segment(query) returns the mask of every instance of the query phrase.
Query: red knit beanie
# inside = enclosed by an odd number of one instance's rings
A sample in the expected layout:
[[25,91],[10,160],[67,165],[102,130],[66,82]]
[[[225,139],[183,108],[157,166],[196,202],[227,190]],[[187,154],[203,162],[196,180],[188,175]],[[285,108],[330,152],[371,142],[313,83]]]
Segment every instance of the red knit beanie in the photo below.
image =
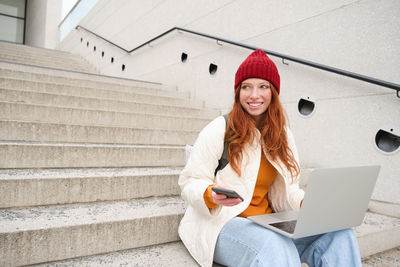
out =
[[258,49],[252,53],[242,62],[237,71],[235,77],[235,90],[239,84],[243,81],[249,78],[260,78],[268,81],[272,83],[275,87],[278,93],[280,93],[280,77],[276,66],[273,61],[269,58],[263,50]]

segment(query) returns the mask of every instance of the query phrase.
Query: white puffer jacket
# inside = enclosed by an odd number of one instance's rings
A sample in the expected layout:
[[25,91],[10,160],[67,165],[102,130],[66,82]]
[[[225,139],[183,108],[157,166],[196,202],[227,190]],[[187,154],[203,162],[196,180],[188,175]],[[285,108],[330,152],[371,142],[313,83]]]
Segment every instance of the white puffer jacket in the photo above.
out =
[[[184,216],[179,227],[179,236],[190,253],[201,266],[212,266],[215,246],[219,233],[226,222],[243,212],[248,206],[252,198],[261,158],[261,143],[256,141],[246,147],[242,162],[242,174],[240,178],[233,170],[229,164],[214,177],[214,173],[223,152],[226,123],[224,117],[220,116],[208,124],[200,133],[194,145],[187,163],[179,178],[179,185],[182,191],[181,196],[188,205]],[[266,157],[277,170],[277,176],[268,193],[268,198],[274,211],[282,211],[300,208],[300,203],[304,196],[304,192],[298,187],[298,178],[293,184],[289,171],[285,168],[281,168],[279,162],[272,162],[266,154]],[[215,183],[223,184],[238,192],[245,200],[241,203],[232,207],[226,207],[220,206],[210,210],[205,204],[203,195],[208,186]],[[298,163],[298,156],[291,131],[287,130],[288,143]]]

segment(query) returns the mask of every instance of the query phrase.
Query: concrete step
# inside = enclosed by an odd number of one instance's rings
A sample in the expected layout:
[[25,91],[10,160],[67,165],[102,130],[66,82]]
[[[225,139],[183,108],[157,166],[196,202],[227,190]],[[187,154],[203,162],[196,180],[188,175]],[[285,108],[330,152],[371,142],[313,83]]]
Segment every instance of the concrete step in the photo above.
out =
[[6,77],[16,79],[49,82],[82,86],[86,86],[90,85],[85,83],[95,82],[95,87],[104,83],[108,83],[147,88],[156,88],[166,90],[167,87],[160,85],[162,84],[146,81],[142,81],[131,79],[103,75],[96,73],[82,73],[70,71],[60,70],[20,64],[3,62],[0,61],[0,77]]
[[107,168],[57,169],[0,169],[0,209],[8,208],[77,203],[85,203],[103,201],[111,201],[141,198],[180,195],[180,190],[178,184],[178,177],[182,168],[170,168]]
[[63,124],[67,124],[99,126],[128,127],[151,129],[158,129],[181,130],[183,129],[197,131],[202,129],[212,119],[191,116],[172,116],[152,114],[144,114],[128,112],[120,112],[103,110],[59,107],[14,103],[0,102],[0,120],[10,120],[40,122]]
[[185,153],[184,146],[127,145],[88,144],[50,143],[9,142],[0,141],[0,168],[4,169],[17,168],[76,168],[99,167],[158,167],[181,166],[185,165]]
[[113,86],[102,90],[103,85],[98,88],[78,86],[79,85],[70,85],[50,83],[26,81],[24,80],[18,80],[6,78],[0,78],[0,88],[6,90],[27,91],[52,94],[87,97],[94,98],[92,97],[114,100],[139,102],[153,104],[158,104],[179,105],[183,106],[189,104],[188,98],[181,94],[171,91],[166,91],[162,92],[151,90],[147,90],[144,88],[139,88],[125,87],[125,90],[113,90]]
[[[43,264],[33,265],[37,267],[52,266],[85,266],[89,267],[108,266],[129,266],[152,267],[197,267],[199,266],[191,256],[181,242],[171,242],[165,244],[149,246],[135,249],[125,250],[107,254],[79,258],[56,262],[52,262]],[[215,267],[221,265],[214,265]]]
[[36,49],[28,46],[22,47],[14,48],[16,47],[5,47],[0,43],[0,56],[16,56],[25,57],[40,58],[44,59],[53,58],[59,60],[67,60],[71,61],[73,60],[83,62],[87,62],[83,57],[78,54],[74,54],[69,52],[51,49]]
[[58,50],[43,48],[29,46],[25,45],[6,42],[0,41],[0,48],[2,51],[6,51],[15,54],[29,54],[45,56],[66,56],[64,57],[76,56],[76,55],[66,51]]
[[29,55],[25,55],[5,54],[3,50],[0,53],[0,61],[19,63],[34,65],[42,66],[53,65],[68,67],[78,67],[86,71],[92,71],[96,68],[91,65],[83,58],[77,55],[70,54],[70,55],[62,57],[56,56],[51,56]]
[[47,49],[36,48],[22,45],[8,44],[10,43],[0,42],[0,60],[30,64],[51,67],[56,67],[66,69],[76,70],[81,71],[93,71],[96,69],[79,55],[76,55],[62,51]]
[[363,224],[359,226],[354,229],[359,242],[360,253],[363,258],[385,251],[395,248],[400,246],[400,218],[392,217],[370,212],[368,212],[364,220]]
[[33,59],[14,57],[10,57],[2,56],[4,57],[0,57],[0,60],[10,62],[25,64],[41,66],[44,67],[61,69],[66,70],[71,70],[81,72],[95,72],[94,68],[85,64],[77,64],[75,65],[71,63],[66,63],[50,61],[46,61],[41,59]]
[[[163,96],[171,96],[188,99],[191,95],[187,92],[182,92],[178,91],[174,88],[157,83],[146,81],[123,78],[108,76],[95,73],[85,73],[26,65],[14,63],[0,62],[0,78],[8,80],[7,85],[14,80],[26,81],[37,83],[47,83],[70,86],[67,90],[62,91],[52,90],[47,91],[43,90],[43,86],[39,86],[39,91],[42,92],[67,94],[88,96],[99,95],[103,95],[105,91],[116,91],[122,93],[128,93],[133,92]],[[85,92],[81,92],[80,87],[84,87]],[[7,89],[16,89],[15,83],[14,86]],[[127,96],[121,95],[122,99]],[[26,85],[21,88],[25,89]],[[49,89],[53,89],[52,85]],[[192,107],[194,103],[190,103]]]
[[388,216],[400,218],[400,204],[396,203],[392,203],[383,201],[375,200],[371,200],[368,207],[370,211],[376,213]]
[[400,247],[398,247],[381,253],[379,253],[363,259],[362,263],[364,267],[378,267],[376,266],[383,267],[396,267],[400,266]]
[[[205,117],[211,119],[218,116],[218,112],[211,110],[207,110],[168,104],[156,104],[159,96],[151,97],[155,101],[147,101],[144,103],[134,101],[122,100],[117,100],[95,97],[97,96],[88,97],[65,95],[46,93],[41,93],[33,91],[23,90],[18,90],[2,89],[0,86],[0,102],[17,103],[21,103],[37,105],[49,105],[58,107],[92,109],[122,112],[132,112],[142,114],[159,114],[175,116],[182,114],[189,116]],[[160,102],[164,102],[164,98],[162,98]]]
[[[119,251],[113,253],[79,258],[56,262],[34,265],[35,267],[68,266],[78,266],[95,267],[104,265],[109,266],[132,266],[151,267],[155,266],[160,267],[168,267],[172,266],[177,267],[198,267],[199,265],[194,261],[181,242],[171,242],[164,244],[151,246],[135,249]],[[399,247],[361,259],[363,267],[396,267],[400,266],[400,247]],[[221,267],[221,265],[214,263],[213,267]],[[308,267],[307,263],[301,266]]]
[[[42,74],[38,74],[30,72],[9,70],[0,68],[0,72],[1,82],[5,85],[13,85],[13,89],[20,83],[24,84],[26,88],[26,83],[28,82],[36,84],[49,84],[48,87],[54,87],[54,85],[62,85],[81,88],[101,89],[103,90],[123,92],[132,92],[155,95],[180,97],[188,99],[190,95],[186,92],[180,92],[164,87],[159,84],[144,82],[134,80],[114,79],[107,76],[95,75],[83,75],[77,74],[76,77],[69,75],[67,77],[61,76]],[[69,90],[65,90],[65,94],[68,94]],[[44,86],[39,86],[37,87],[41,88]],[[6,79],[8,82],[4,83]]]
[[[128,266],[174,266],[178,267],[191,266],[198,266],[186,250],[181,242],[173,242],[171,243],[163,244],[146,247],[120,251],[99,255],[72,259],[56,262],[47,263],[39,266],[97,266],[106,264],[108,266],[120,266],[129,263]],[[400,220],[367,212],[365,223],[361,226],[354,228],[359,242],[361,255],[363,259],[381,252],[381,245],[386,242],[387,231],[394,235],[389,239],[394,240],[396,237],[398,241],[391,245],[400,244],[399,234],[400,236]],[[376,249],[366,251],[364,247],[373,247],[377,245]],[[372,239],[368,238],[371,234],[375,237]],[[214,266],[220,266],[215,263]],[[393,267],[398,265],[389,265]],[[393,262],[398,262],[398,260]]]
[[5,65],[7,69],[12,69],[22,71],[33,69],[37,72],[40,73],[45,73],[49,74],[54,73],[62,73],[66,74],[67,73],[78,74],[95,75],[99,75],[97,70],[93,67],[89,65],[83,70],[79,70],[64,68],[59,68],[56,66],[49,66],[37,64],[31,64],[27,62],[17,62],[8,60],[4,60],[0,59],[0,67],[3,69]]
[[0,53],[0,60],[15,62],[23,62],[27,63],[34,62],[39,62],[43,64],[55,64],[63,66],[78,66],[84,68],[93,68],[82,58],[77,57],[72,54],[68,56],[51,56],[47,55],[47,56],[32,54],[13,54],[7,51],[1,50]]
[[0,140],[5,141],[45,142],[80,143],[126,144],[165,145],[180,145],[193,144],[198,134],[198,131],[184,130],[150,129],[146,129],[122,127],[88,126],[82,125],[62,124],[19,121],[0,120]]
[[0,249],[0,266],[15,266],[39,263],[97,254],[170,242],[178,240],[177,228],[184,210],[184,202],[178,197],[164,197],[158,198],[137,199],[126,201],[95,203],[91,204],[48,206],[20,209],[10,209],[0,210],[0,244],[7,244]]
[[[134,92],[148,94],[179,97],[188,99],[190,95],[188,92],[180,92],[173,88],[156,83],[149,82],[130,79],[118,78],[98,74],[88,73],[82,73],[63,71],[57,71],[50,69],[37,68],[24,66],[25,68],[19,69],[23,66],[16,64],[3,64],[0,61],[0,78],[9,80],[10,81],[18,81],[38,83],[48,83],[52,84],[95,89],[99,89],[111,91],[126,92]],[[68,89],[64,94],[68,94]]]

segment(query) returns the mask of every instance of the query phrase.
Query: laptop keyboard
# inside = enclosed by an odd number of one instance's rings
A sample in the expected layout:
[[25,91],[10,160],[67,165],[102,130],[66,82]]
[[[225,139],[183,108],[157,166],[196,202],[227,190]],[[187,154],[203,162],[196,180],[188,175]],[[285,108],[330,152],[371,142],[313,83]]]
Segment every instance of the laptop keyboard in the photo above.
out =
[[292,234],[294,233],[295,228],[297,221],[298,220],[294,220],[290,221],[286,221],[277,223],[273,223],[269,224],[279,229]]

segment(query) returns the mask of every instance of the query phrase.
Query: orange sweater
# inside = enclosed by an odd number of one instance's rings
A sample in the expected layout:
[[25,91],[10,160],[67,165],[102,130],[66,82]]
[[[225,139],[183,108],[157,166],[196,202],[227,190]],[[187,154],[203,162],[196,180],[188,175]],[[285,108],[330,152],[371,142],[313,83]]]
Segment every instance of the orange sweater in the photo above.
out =
[[[263,152],[261,152],[261,159],[260,166],[255,187],[252,199],[247,209],[237,216],[245,217],[264,214],[270,213],[273,211],[269,206],[267,198],[267,194],[269,189],[275,178],[276,174],[276,170],[270,163],[266,158]],[[211,188],[215,185],[210,185],[204,193],[204,199],[206,204],[208,208],[214,208],[218,206],[218,204],[214,203],[212,197],[212,193]]]

